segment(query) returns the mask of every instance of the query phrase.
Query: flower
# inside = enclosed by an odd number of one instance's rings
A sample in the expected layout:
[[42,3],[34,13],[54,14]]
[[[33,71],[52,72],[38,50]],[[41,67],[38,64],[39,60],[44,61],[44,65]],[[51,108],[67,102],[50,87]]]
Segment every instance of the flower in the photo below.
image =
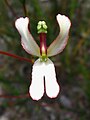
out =
[[[71,25],[71,23],[68,17],[67,17],[63,15],[59,14],[56,16],[60,29],[59,35],[57,37],[51,44],[47,49],[46,44],[46,40],[47,26],[45,22],[46,21],[39,21],[37,28],[40,35],[40,48],[38,45],[31,34],[28,29],[29,20],[28,17],[23,18],[23,17],[20,18],[15,21],[15,25],[17,29],[21,36],[21,43],[23,47],[26,52],[32,55],[40,57],[35,61],[35,62],[32,69],[32,81],[29,90],[30,95],[33,100],[37,100],[41,99],[44,93],[44,89],[45,90],[48,97],[53,98],[57,97],[58,93],[59,95],[60,88],[57,82],[56,76],[55,69],[53,62],[47,57],[50,57],[56,55],[62,52],[65,47],[66,46],[69,34],[69,30]],[[44,84],[45,82],[45,86]]]

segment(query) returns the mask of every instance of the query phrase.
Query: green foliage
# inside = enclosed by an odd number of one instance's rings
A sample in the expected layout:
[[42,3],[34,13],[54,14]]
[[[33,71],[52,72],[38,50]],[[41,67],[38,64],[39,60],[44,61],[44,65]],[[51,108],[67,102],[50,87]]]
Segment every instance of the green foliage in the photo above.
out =
[[23,4],[25,4],[25,1],[27,0],[18,0]]

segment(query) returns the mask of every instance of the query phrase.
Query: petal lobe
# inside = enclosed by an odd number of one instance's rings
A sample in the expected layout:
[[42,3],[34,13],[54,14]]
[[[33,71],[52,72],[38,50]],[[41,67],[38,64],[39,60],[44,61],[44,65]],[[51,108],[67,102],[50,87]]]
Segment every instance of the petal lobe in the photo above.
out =
[[69,35],[67,34],[69,34],[69,30],[71,25],[71,23],[68,17],[67,17],[63,15],[58,14],[56,17],[57,19],[58,25],[59,23],[60,30],[59,35],[57,37],[51,44],[48,48],[47,51],[47,55],[49,56],[53,56],[58,54],[62,52],[66,45],[68,40]]
[[30,33],[28,29],[29,19],[27,16],[26,18],[20,17],[22,18],[18,18],[15,22],[15,25],[17,29],[21,36],[21,43],[23,47],[26,52],[32,55],[39,56],[40,56],[40,48],[39,47]]

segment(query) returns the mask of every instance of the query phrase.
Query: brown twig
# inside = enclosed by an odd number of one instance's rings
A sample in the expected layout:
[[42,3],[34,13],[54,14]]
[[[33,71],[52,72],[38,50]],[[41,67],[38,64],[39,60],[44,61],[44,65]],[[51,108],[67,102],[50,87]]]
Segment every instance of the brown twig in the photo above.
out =
[[2,54],[15,58],[20,60],[30,62],[28,63],[33,63],[33,60],[31,60],[27,58],[22,57],[17,55],[6,52],[2,51],[0,51],[0,54]]
[[4,0],[6,5],[7,5],[11,12],[12,12],[13,16],[17,18],[17,16],[11,5],[9,4],[8,0]]

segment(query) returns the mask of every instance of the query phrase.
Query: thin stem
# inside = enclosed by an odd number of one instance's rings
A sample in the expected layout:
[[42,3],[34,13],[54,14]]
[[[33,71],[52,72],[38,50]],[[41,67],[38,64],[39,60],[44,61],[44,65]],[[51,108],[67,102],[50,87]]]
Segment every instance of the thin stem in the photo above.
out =
[[23,95],[14,96],[10,95],[0,95],[0,98],[6,98],[10,99],[17,98],[29,98],[30,96],[28,92],[27,94]]
[[25,16],[27,16],[27,12],[26,5],[26,0],[23,4],[23,9]]
[[28,63],[33,63],[33,61],[27,58],[22,57],[17,55],[6,52],[2,51],[0,51],[0,54],[2,54],[15,58],[20,60],[30,62]]
[[[13,99],[17,99],[30,98],[30,94],[28,93],[26,94],[14,96],[10,95],[0,95],[0,98],[11,99],[12,100]],[[49,104],[42,102],[41,102],[37,101],[39,102],[35,102],[33,103],[42,107],[52,107],[56,105],[57,104],[51,104],[53,103]],[[9,102],[10,102],[10,101],[9,100]],[[12,102],[12,101],[11,100],[11,102]]]
[[4,0],[6,5],[7,5],[10,10],[12,13],[14,17],[18,17],[17,16],[11,5],[9,4],[8,0]]

